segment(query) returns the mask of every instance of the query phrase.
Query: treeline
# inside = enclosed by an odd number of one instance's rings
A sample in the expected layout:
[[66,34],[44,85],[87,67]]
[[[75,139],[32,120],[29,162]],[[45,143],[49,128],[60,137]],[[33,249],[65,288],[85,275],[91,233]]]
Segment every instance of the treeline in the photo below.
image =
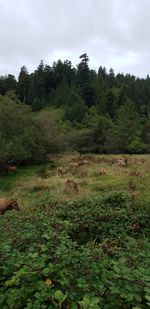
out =
[[[44,153],[59,151],[69,149],[77,150],[81,152],[114,153],[150,153],[150,78],[148,75],[146,79],[141,79],[129,74],[115,74],[112,68],[107,72],[105,68],[100,66],[97,72],[89,68],[89,60],[87,54],[82,54],[79,63],[77,67],[73,67],[71,62],[67,60],[63,62],[60,59],[51,66],[45,65],[42,60],[34,73],[29,74],[25,66],[22,67],[17,80],[11,74],[0,77],[0,92],[3,109],[1,107],[0,114],[2,119],[4,116],[4,109],[11,106],[13,116],[9,124],[11,132],[11,137],[13,137],[11,127],[15,121],[15,117],[21,106],[22,110],[21,119],[24,119],[27,109],[31,119],[34,123],[36,134],[45,144],[41,145],[41,149],[46,149]],[[61,122],[64,123],[64,131],[61,127],[61,137],[59,142],[58,133],[60,129],[59,124],[53,123],[47,119],[43,119],[43,128],[39,127],[39,123],[37,120],[39,113],[32,113],[49,108],[64,111],[61,115]],[[30,140],[34,141],[34,134],[28,133],[29,123],[25,122],[22,126],[23,130],[27,129],[26,136],[26,141]],[[0,129],[1,136],[6,123]],[[20,103],[8,104],[11,101],[16,101]],[[26,152],[30,150],[27,142]],[[32,154],[28,155],[30,158],[36,156]],[[16,150],[20,148],[17,145]],[[38,138],[36,143],[39,144]],[[34,153],[38,153],[37,149]],[[23,147],[26,143],[23,142]]]
[[44,107],[49,105],[60,106],[72,105],[80,100],[80,105],[85,104],[85,107],[97,106],[101,114],[108,115],[112,118],[114,118],[119,107],[124,104],[127,99],[132,100],[140,116],[145,118],[149,116],[150,108],[150,78],[148,75],[146,79],[141,79],[129,74],[115,74],[112,67],[107,74],[105,67],[100,67],[97,72],[89,68],[88,64],[89,60],[87,54],[80,55],[81,60],[77,67],[78,68],[73,67],[71,62],[67,60],[63,62],[60,60],[54,62],[52,66],[46,65],[41,61],[38,67],[33,73],[29,74],[25,65],[21,69],[17,81],[14,76],[10,74],[6,76],[0,76],[0,95],[4,95],[11,90],[15,90],[16,93],[21,102],[32,106],[32,110],[39,110]]

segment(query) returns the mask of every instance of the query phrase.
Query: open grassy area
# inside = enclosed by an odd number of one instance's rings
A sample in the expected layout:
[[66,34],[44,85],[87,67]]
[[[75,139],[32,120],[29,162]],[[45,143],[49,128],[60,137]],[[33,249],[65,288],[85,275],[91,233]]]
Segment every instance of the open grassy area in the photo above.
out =
[[[91,155],[83,156],[83,159],[87,157],[88,164],[82,165],[78,167],[72,167],[72,163],[78,161],[78,154],[59,157],[55,160],[54,166],[50,163],[42,165],[38,165],[23,167],[18,167],[17,172],[14,174],[9,173],[9,176],[0,176],[0,197],[6,196],[6,197],[18,199],[22,210],[24,209],[24,203],[30,199],[30,204],[41,197],[60,202],[70,199],[75,199],[82,196],[83,197],[92,194],[99,193],[103,195],[105,193],[115,191],[129,193],[133,198],[150,200],[150,155],[140,155],[126,156],[128,163],[126,167],[121,167],[115,161],[119,158],[125,158],[125,156]],[[77,183],[79,191],[77,195],[73,190],[68,191],[65,182],[69,179],[73,180]],[[58,175],[57,170],[59,166],[64,168],[62,175]],[[135,172],[142,172],[142,175],[138,176]],[[101,175],[104,170],[105,175]]]
[[[0,196],[18,200],[21,212],[7,211],[0,219],[0,271],[1,275],[0,284],[0,308],[5,309],[51,309],[55,308],[68,309],[147,309],[150,305],[150,208],[150,194],[149,190],[150,180],[150,155],[144,155],[137,156],[87,155],[71,154],[57,157],[53,161],[46,164],[24,167],[18,167],[16,174],[11,174],[0,177]],[[125,164],[118,164],[121,158]],[[73,181],[69,187],[68,180]]]

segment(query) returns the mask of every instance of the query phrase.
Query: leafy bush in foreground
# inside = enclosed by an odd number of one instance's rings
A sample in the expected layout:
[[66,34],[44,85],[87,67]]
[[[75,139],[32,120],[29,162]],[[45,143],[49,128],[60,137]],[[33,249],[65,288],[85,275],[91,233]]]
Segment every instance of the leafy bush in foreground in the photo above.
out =
[[9,309],[31,308],[36,309],[41,308],[96,309],[100,308],[109,309],[149,308],[150,302],[150,245],[148,241],[150,223],[148,209],[132,203],[129,198],[117,193],[116,202],[122,200],[121,204],[116,207],[111,205],[111,199],[115,200],[115,194],[103,199],[98,196],[79,200],[62,205],[53,207],[48,202],[43,210],[33,210],[23,213],[8,213],[1,218],[0,230],[1,234],[0,249],[0,271],[1,275],[0,286],[0,308]]

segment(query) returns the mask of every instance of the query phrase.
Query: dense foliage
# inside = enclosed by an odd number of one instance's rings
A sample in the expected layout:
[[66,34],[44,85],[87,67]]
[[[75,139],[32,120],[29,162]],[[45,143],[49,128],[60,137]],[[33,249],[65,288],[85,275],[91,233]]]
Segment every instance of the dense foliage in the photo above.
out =
[[0,243],[0,307],[4,309],[39,308],[92,309],[131,309],[144,309],[149,308],[150,302],[150,245],[148,240],[150,225],[150,215],[148,207],[142,203],[133,203],[129,197],[121,193],[113,193],[106,197],[92,196],[86,199],[81,199],[59,205],[49,201],[44,201],[42,195],[31,210],[18,213],[7,213],[1,219],[0,232],[1,236]]
[[62,132],[60,132],[58,127],[55,122],[46,115],[39,114],[35,114],[31,112],[30,108],[17,99],[13,92],[10,92],[6,95],[0,97],[0,164],[0,172],[5,172],[5,168],[6,164],[18,164],[16,165],[44,162],[47,160],[47,154],[50,153],[57,152],[62,148],[61,144],[63,143]]
[[[51,66],[47,65],[42,61],[33,73],[29,74],[25,66],[22,67],[17,81],[13,75],[3,76],[0,77],[0,101],[6,102],[7,110],[9,101],[11,106],[8,111],[8,116],[7,123],[9,119],[10,108],[12,111],[9,127],[13,126],[12,122],[16,122],[17,109],[20,114],[21,101],[24,106],[24,111],[25,115],[23,115],[23,106],[20,118],[22,121],[22,127],[26,129],[23,139],[20,129],[18,134],[23,143],[16,149],[22,147],[23,159],[34,157],[29,152],[29,146],[31,138],[35,140],[35,134],[40,140],[39,142],[36,138],[36,143],[40,143],[42,133],[42,140],[48,140],[47,146],[49,150],[43,152],[53,152],[71,149],[82,152],[111,153],[149,153],[150,149],[150,79],[148,75],[146,79],[136,77],[129,74],[115,74],[112,67],[108,73],[101,65],[97,72],[89,68],[89,60],[87,54],[80,55],[80,61],[76,68],[72,66],[71,62],[67,60],[63,62],[60,59]],[[32,113],[29,118],[34,120],[36,114],[43,110],[48,110],[61,111],[59,121],[55,123],[45,115],[42,122],[46,122],[45,131],[44,126],[40,134],[33,133],[30,124],[26,122],[26,105]],[[11,104],[10,100],[17,100],[18,105]],[[0,117],[3,118],[4,109],[0,109]],[[58,131],[66,135],[66,139],[58,134]],[[12,148],[18,143],[18,141],[12,144]],[[47,139],[47,134],[52,136]],[[17,98],[15,99],[14,92]],[[26,142],[29,137],[29,141]]]

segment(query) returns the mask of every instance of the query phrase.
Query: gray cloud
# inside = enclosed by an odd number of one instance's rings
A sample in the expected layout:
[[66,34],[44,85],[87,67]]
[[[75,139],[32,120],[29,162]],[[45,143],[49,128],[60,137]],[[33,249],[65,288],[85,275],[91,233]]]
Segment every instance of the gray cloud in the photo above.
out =
[[150,8],[150,0],[64,0],[4,0],[0,0],[0,75],[12,73],[17,76],[21,66],[25,64],[30,71],[36,68],[42,58],[45,63],[51,64],[60,58],[72,60],[75,66],[79,61],[79,55],[86,51],[90,59],[90,65],[96,69],[101,65],[107,68],[113,67],[116,73],[119,72],[129,73],[141,76],[146,76],[149,72],[148,64],[150,61],[150,56],[149,52],[150,46],[150,30],[149,26]]

